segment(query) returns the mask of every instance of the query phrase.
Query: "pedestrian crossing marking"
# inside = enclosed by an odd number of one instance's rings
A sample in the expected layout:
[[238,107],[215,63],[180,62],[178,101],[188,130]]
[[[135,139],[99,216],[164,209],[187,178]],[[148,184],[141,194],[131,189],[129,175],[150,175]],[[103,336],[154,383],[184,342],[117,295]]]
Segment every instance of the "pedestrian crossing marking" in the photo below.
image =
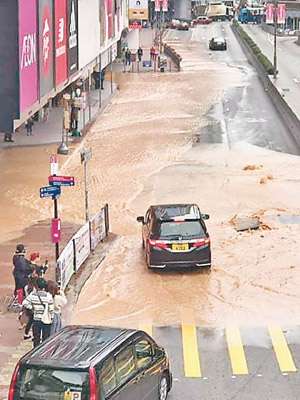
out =
[[290,351],[285,337],[280,326],[278,325],[271,325],[273,326],[268,326],[268,328],[272,343],[275,354],[278,362],[280,371],[283,372],[296,372],[297,370],[295,365]]
[[248,375],[248,368],[246,359],[243,347],[240,331],[238,326],[226,326],[226,337],[228,349],[232,370],[233,375]]
[[139,326],[139,330],[141,330],[145,332],[150,336],[152,337],[153,336],[152,331],[152,325],[148,324],[140,324]]
[[200,361],[199,357],[195,321],[193,313],[191,309],[182,308],[181,312],[182,320],[182,327],[181,325],[182,333],[183,361],[184,365],[184,371],[185,377],[201,377]]

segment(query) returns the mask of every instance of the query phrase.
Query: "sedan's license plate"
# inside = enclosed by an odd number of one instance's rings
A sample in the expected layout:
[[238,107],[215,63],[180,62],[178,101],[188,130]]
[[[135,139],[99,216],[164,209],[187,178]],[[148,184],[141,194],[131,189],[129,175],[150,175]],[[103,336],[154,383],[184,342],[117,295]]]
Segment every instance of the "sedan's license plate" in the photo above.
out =
[[179,251],[186,251],[190,248],[189,247],[188,243],[183,243],[185,244],[172,244],[172,250]]

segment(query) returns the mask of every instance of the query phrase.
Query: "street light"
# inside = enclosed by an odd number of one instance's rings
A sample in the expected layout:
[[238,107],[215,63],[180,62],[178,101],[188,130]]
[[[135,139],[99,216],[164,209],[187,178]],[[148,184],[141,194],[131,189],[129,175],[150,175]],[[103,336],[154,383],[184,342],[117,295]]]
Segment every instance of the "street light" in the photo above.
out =
[[273,14],[274,28],[274,56],[273,67],[274,69],[273,74],[274,80],[277,79],[277,0],[274,0],[274,10]]

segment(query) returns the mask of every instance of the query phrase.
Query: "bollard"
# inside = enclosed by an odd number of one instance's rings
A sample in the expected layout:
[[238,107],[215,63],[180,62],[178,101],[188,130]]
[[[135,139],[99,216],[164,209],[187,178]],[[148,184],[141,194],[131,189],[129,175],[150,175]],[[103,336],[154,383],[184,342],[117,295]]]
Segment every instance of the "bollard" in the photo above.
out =
[[132,61],[132,72],[134,72],[134,63]]
[[140,63],[138,60],[137,65],[137,71],[139,74],[140,70]]
[[170,61],[169,64],[169,72],[172,72],[172,61]]

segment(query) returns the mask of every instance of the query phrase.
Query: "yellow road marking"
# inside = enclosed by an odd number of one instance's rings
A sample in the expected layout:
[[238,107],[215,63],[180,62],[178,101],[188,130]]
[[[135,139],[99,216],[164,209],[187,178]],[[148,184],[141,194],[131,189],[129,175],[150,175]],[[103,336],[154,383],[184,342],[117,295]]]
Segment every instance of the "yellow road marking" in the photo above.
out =
[[139,326],[139,330],[141,330],[145,332],[150,336],[152,337],[152,325],[148,324],[140,324]]
[[274,350],[279,366],[281,372],[296,372],[297,370],[295,365],[290,351],[285,337],[280,326],[278,324],[273,326],[268,326],[268,328]]
[[229,355],[231,363],[232,371],[233,375],[248,375],[248,369],[245,355],[241,338],[240,331],[238,326],[226,326],[226,336],[228,348]]
[[200,361],[199,359],[198,346],[196,332],[195,321],[193,313],[190,309],[183,308],[181,311],[182,321],[182,338],[183,354],[184,372],[186,377],[201,377]]

